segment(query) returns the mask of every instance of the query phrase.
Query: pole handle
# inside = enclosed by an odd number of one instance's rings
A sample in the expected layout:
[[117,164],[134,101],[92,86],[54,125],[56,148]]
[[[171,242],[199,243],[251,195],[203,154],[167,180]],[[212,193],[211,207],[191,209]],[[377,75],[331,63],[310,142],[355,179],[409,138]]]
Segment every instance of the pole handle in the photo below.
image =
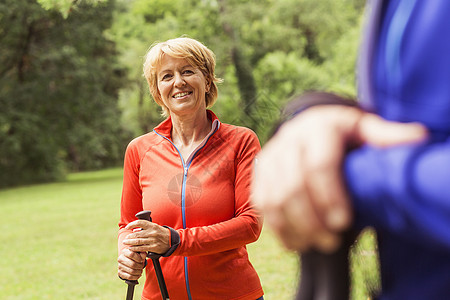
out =
[[142,220],[146,220],[152,222],[151,213],[151,211],[140,211],[142,212],[138,212],[135,216],[139,219]]

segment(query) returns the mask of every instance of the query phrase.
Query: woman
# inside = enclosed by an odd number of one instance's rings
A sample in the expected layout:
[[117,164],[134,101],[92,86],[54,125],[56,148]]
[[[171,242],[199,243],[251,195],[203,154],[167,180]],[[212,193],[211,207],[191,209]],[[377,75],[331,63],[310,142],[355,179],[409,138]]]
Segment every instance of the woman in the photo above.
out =
[[[262,299],[263,291],[257,274],[248,259],[246,245],[258,239],[262,225],[262,217],[253,207],[249,199],[250,176],[255,155],[261,148],[254,132],[246,128],[221,123],[213,112],[207,109],[214,104],[217,97],[217,79],[214,74],[215,58],[214,53],[198,41],[188,38],[177,38],[154,45],[145,56],[144,71],[153,98],[162,108],[167,119],[150,132],[133,140],[126,149],[119,235],[118,275],[123,279],[136,280],[141,276],[147,251],[162,254],[161,264],[168,291],[171,299]],[[146,269],[146,279],[142,299],[161,299],[152,264],[147,264]],[[143,210],[151,210],[154,223],[136,220],[135,214]],[[142,228],[142,231],[132,232],[136,228]]]

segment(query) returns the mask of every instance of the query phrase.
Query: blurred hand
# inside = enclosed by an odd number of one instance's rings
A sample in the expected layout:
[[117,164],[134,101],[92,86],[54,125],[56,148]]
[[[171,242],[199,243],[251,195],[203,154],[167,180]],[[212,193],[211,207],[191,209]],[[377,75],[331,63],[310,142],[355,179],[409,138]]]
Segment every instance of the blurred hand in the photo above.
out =
[[162,254],[166,252],[170,249],[170,231],[169,229],[154,223],[144,220],[137,220],[130,223],[125,228],[130,230],[137,229],[143,229],[141,230],[136,230],[132,233],[126,236],[127,237],[123,240],[123,244],[129,246],[130,251],[139,252],[151,252],[155,253]]
[[340,245],[340,232],[350,227],[353,218],[351,204],[346,189],[341,168],[346,151],[350,148],[366,143],[379,147],[384,147],[419,141],[426,137],[426,128],[416,123],[405,124],[386,121],[375,115],[364,112],[354,107],[331,105],[311,107],[283,125],[277,133],[263,148],[257,158],[252,186],[252,200],[265,214],[266,220],[288,249],[304,251],[314,248],[324,252],[331,252]]

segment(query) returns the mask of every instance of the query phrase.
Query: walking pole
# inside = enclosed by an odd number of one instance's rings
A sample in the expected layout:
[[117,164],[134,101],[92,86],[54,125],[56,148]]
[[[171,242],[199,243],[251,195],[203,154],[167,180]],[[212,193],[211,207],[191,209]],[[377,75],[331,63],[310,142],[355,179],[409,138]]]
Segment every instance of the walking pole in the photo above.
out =
[[301,254],[301,271],[300,284],[296,298],[296,300],[349,300],[349,251],[350,247],[353,242],[356,235],[354,232],[346,232],[343,236],[343,241],[339,248],[334,252],[330,254],[322,253],[314,250]]
[[127,284],[128,285],[127,290],[126,300],[133,300],[134,290],[136,284],[137,286],[138,282],[137,280],[125,280],[125,281]]
[[[162,255],[156,253],[148,252],[147,257],[151,259],[154,267],[158,283],[161,293],[162,299],[165,300],[169,300],[169,296],[160,264],[159,259]],[[151,211],[142,211],[138,213],[137,212],[136,217],[141,220],[146,220],[152,222],[151,213]],[[130,285],[127,287],[130,288]],[[133,288],[134,290],[134,285]]]

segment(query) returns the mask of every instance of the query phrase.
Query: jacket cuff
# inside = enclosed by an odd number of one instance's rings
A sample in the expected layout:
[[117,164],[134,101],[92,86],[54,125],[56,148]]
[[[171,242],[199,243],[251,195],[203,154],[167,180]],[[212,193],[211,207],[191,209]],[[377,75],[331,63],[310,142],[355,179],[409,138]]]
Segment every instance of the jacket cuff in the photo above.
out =
[[161,256],[166,257],[170,256],[177,248],[179,246],[180,242],[180,236],[178,232],[174,229],[173,228],[166,226],[162,226],[169,229],[170,230],[171,242],[171,246],[167,252],[161,255]]

